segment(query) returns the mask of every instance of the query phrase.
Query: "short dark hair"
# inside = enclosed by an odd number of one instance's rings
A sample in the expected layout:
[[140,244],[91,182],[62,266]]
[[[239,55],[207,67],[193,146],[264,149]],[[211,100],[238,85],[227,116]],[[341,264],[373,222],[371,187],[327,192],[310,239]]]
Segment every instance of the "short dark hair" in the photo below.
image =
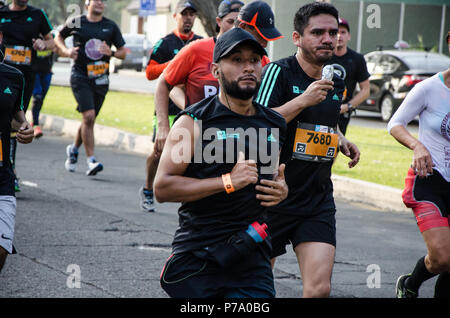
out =
[[304,30],[308,24],[310,17],[319,15],[320,14],[329,14],[336,18],[336,21],[339,22],[339,16],[338,11],[332,4],[324,2],[314,2],[305,5],[299,8],[295,15],[294,20],[294,30],[298,32],[299,34],[303,35]]

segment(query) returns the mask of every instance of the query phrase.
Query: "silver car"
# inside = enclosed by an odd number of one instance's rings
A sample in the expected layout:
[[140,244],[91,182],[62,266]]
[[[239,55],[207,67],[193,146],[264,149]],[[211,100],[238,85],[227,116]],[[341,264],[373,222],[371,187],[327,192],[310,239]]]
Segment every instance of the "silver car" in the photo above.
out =
[[125,47],[127,54],[125,59],[123,60],[115,58],[112,58],[110,62],[110,73],[117,73],[119,69],[133,69],[140,72],[146,67],[149,57],[151,46],[150,42],[146,39],[145,35],[141,34],[123,34],[123,37],[126,43]]

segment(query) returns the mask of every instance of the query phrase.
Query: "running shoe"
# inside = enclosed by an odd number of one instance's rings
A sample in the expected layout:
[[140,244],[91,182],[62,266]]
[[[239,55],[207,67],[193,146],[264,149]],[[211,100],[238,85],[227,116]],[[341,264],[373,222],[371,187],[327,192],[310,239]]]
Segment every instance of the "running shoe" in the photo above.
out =
[[67,158],[65,162],[65,169],[70,172],[74,172],[76,168],[76,165],[78,157],[78,153],[72,152],[72,145],[68,145],[66,148],[66,152]]
[[140,199],[140,205],[142,210],[146,212],[155,212],[154,201],[153,191],[145,189],[143,188],[145,187],[141,187],[139,191]]
[[19,179],[16,177],[14,181],[15,188],[15,192],[20,192],[21,190],[20,186]]
[[97,174],[99,172],[103,170],[103,166],[100,162],[94,161],[90,161],[92,162],[88,162],[88,170],[86,171],[86,175],[89,176],[93,176]]
[[34,126],[34,136],[35,138],[39,138],[43,136],[43,133],[41,127],[37,125],[38,126]]
[[397,279],[396,288],[396,294],[397,298],[417,298],[418,296],[418,294],[417,293],[406,288],[405,283],[407,278],[408,278],[412,275],[410,274],[404,274],[406,275],[402,275]]

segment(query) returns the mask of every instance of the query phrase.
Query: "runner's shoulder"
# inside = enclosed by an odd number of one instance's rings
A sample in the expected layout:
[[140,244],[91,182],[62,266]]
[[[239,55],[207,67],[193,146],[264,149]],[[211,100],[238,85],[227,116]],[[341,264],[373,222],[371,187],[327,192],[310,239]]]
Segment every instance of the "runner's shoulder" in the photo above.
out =
[[0,72],[2,75],[2,77],[8,77],[17,79],[17,81],[22,81],[24,77],[23,73],[18,69],[5,63],[0,63]]
[[259,107],[265,115],[268,121],[272,123],[275,127],[277,127],[281,128],[285,130],[287,125],[286,121],[282,115],[278,112],[268,107],[264,107],[255,102],[253,103],[255,107]]

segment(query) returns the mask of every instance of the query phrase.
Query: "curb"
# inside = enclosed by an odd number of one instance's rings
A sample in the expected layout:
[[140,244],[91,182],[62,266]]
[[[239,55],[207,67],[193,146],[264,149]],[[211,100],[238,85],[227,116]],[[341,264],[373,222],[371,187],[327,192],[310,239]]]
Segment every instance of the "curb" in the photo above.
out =
[[[332,178],[335,198],[350,202],[366,204],[380,211],[389,212],[406,212],[410,213],[410,209],[406,208],[403,203],[402,196],[402,190],[387,186],[341,176],[333,175]],[[125,132],[116,128],[96,124],[94,129],[96,145],[109,146],[122,150],[148,155],[154,146],[150,136],[140,135]],[[42,129],[53,131],[64,136],[74,138],[80,125],[80,121],[67,119],[51,115],[41,114],[40,121]]]

